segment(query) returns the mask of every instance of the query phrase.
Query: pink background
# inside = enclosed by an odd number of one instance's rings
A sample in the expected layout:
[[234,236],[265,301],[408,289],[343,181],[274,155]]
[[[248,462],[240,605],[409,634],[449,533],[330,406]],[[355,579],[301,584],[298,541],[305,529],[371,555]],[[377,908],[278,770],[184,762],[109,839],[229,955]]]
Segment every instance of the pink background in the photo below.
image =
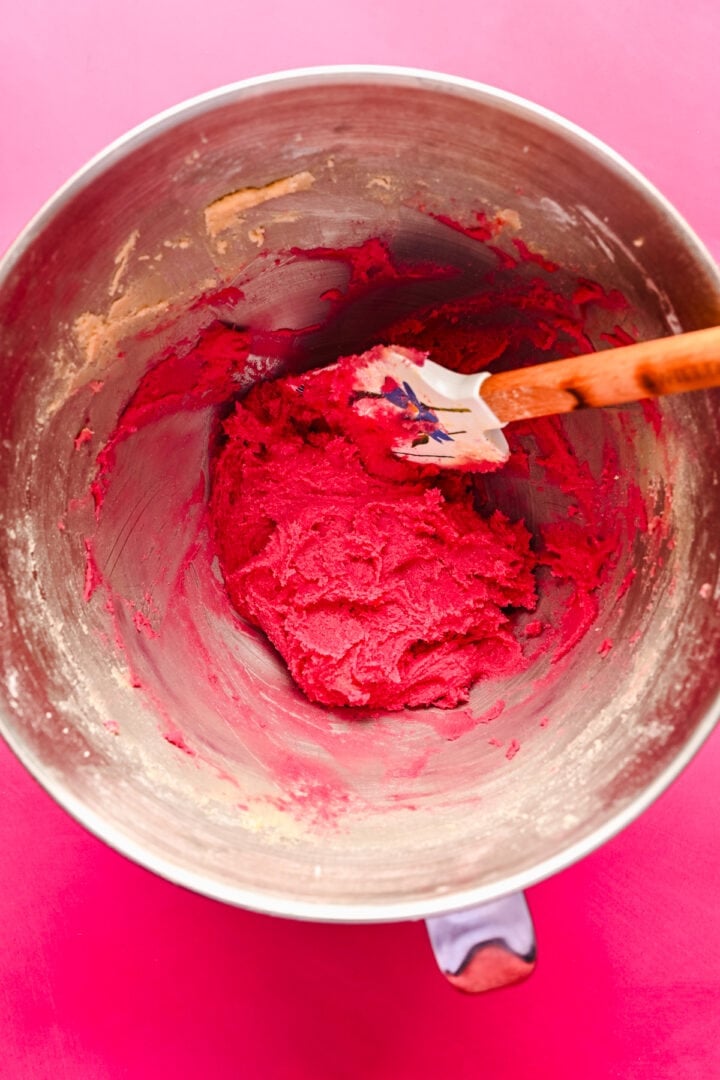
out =
[[[720,736],[718,731],[680,780],[643,818],[592,857],[528,893],[540,940],[539,968],[529,984],[474,1000],[457,995],[436,972],[422,925],[332,926],[294,923],[231,909],[166,884],[107,849],[60,811],[0,745],[0,1075],[6,1080],[101,1080],[125,1077],[228,1078],[516,1078],[704,1078],[720,1076],[720,841],[717,828]],[[255,5],[225,0],[191,6],[179,0],[25,0],[4,9],[0,31],[0,248],[4,248],[43,201],[86,159],[131,126],[186,97],[236,79],[288,67],[341,62],[397,63],[443,70],[507,88],[560,112],[606,140],[649,176],[687,217],[716,257],[720,257],[719,167],[720,163],[720,6],[716,0],[608,0],[604,3],[504,0],[489,5],[461,0],[366,0],[353,6],[316,0]]]

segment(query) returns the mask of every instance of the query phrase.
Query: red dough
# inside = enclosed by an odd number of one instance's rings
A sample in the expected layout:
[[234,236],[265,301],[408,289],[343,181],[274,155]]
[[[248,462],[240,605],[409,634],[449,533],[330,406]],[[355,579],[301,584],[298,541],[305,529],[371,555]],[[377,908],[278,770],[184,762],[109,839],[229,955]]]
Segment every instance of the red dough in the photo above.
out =
[[[257,325],[238,308],[243,293],[236,288],[201,297],[195,306],[211,305],[210,321],[194,343],[184,340],[158,356],[141,380],[100,453],[91,487],[99,527],[111,530],[113,553],[118,539],[104,500],[122,510],[126,493],[115,471],[133,457],[132,441],[171,421],[179,431],[190,414],[207,413],[213,480],[206,516],[230,600],[242,617],[265,631],[308,697],[322,703],[359,706],[347,718],[429,704],[447,707],[464,701],[478,678],[512,675],[546,656],[555,674],[598,617],[604,585],[636,536],[648,528],[643,494],[621,468],[618,441],[608,428],[589,454],[574,445],[561,421],[551,416],[507,428],[511,457],[500,473],[485,477],[410,463],[391,454],[399,416],[371,422],[350,406],[358,357],[337,367],[263,383],[277,369],[294,372],[330,361],[329,341],[420,350],[456,371],[499,370],[588,351],[597,344],[590,331],[609,342],[626,341],[631,312],[620,294],[565,271],[516,241],[511,252],[492,245],[502,226],[479,215],[469,229],[449,219],[437,219],[486,246],[497,261],[466,282],[453,266],[399,263],[384,240],[375,237],[353,248],[294,250],[284,258],[345,264],[348,283],[321,296],[331,306],[321,337],[316,324],[294,329]],[[108,558],[95,535],[87,537],[86,600],[107,580]],[[218,321],[218,298],[224,303],[230,323]],[[220,414],[226,417],[219,446],[214,437]],[[143,458],[133,483],[147,482]],[[656,406],[648,404],[648,420],[657,428]],[[205,498],[204,477],[196,498]]]
[[[330,382],[339,376],[314,373],[310,393],[299,376],[255,386],[224,424],[227,441],[216,462],[210,511],[217,550],[229,595],[239,614],[262,629],[284,658],[293,677],[310,699],[330,705],[360,705],[390,710],[433,704],[449,708],[467,699],[470,686],[479,678],[506,674],[525,666],[507,616],[508,607],[535,608],[534,558],[527,529],[496,511],[486,520],[474,510],[472,479],[406,463],[376,449],[379,438],[367,438],[368,422],[356,417]],[[340,366],[352,375],[352,360]]]

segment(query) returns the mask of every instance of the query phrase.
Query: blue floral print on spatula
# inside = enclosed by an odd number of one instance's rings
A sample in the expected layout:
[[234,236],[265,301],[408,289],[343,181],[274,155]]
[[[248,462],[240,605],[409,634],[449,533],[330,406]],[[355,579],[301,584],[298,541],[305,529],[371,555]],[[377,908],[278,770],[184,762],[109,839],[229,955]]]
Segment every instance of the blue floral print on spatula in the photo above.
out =
[[[405,380],[401,386],[393,380],[388,378],[382,392],[382,396],[399,408],[403,409],[412,420],[436,425],[440,423],[439,418],[417,396],[411,385]],[[429,437],[438,442],[453,441],[452,437],[440,428],[427,433]]]

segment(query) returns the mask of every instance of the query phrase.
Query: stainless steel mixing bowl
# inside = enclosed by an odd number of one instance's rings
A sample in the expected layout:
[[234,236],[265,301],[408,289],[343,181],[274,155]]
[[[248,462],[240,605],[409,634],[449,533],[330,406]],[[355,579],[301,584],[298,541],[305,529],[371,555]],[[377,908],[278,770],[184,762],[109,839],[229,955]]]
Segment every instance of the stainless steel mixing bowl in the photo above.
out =
[[[96,158],[57,194],[16,241],[0,266],[0,321],[2,340],[0,602],[2,733],[17,755],[60,804],[113,847],[169,879],[225,901],[268,912],[327,920],[385,920],[433,915],[500,898],[555,872],[598,846],[638,815],[685,766],[717,721],[720,660],[717,542],[720,397],[710,391],[664,402],[659,436],[636,406],[566,420],[567,431],[586,455],[601,438],[622,442],[618,506],[631,476],[641,487],[652,527],[629,540],[603,596],[596,625],[575,648],[560,678],[531,694],[537,670],[506,685],[478,686],[470,705],[479,714],[502,695],[508,704],[491,729],[500,743],[515,738],[522,749],[511,761],[489,745],[486,724],[449,741],[416,714],[351,725],[304,702],[259,636],[241,633],[222,604],[222,590],[202,539],[201,504],[190,498],[207,466],[208,417],[195,412],[117,453],[123,485],[99,526],[87,495],[99,450],[150,360],[168,343],[192,336],[209,314],[191,300],[244,280],[238,316],[270,328],[303,326],[319,315],[318,294],[338,283],[327,264],[272,263],[265,252],[354,244],[382,231],[399,254],[468,262],[469,240],[436,228],[420,207],[459,218],[474,210],[511,211],[522,235],[560,264],[626,294],[638,332],[646,337],[707,326],[720,319],[720,278],[706,251],[671,206],[629,165],[577,127],[510,95],[456,78],[408,70],[339,67],[255,79],[192,100],[139,127]],[[104,589],[95,589],[83,539],[91,534],[113,588],[130,600],[111,613]],[[219,221],[224,195],[246,188],[264,189],[263,198]],[[318,343],[324,357],[357,343],[357,325]],[[149,595],[156,636],[133,632],[131,621]],[[298,175],[285,194],[266,185]],[[182,560],[191,548],[198,553],[188,572]],[[609,657],[597,648],[605,638],[614,641]]]

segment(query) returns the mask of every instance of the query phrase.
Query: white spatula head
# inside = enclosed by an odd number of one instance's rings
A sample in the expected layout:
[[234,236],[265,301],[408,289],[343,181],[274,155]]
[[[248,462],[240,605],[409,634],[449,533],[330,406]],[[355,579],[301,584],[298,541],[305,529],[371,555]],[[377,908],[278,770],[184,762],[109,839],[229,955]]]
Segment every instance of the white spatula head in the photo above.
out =
[[358,393],[353,407],[370,420],[394,424],[397,430],[392,442],[393,453],[400,457],[450,468],[471,467],[483,462],[501,464],[509,458],[509,448],[501,429],[502,425],[480,395],[480,386],[490,376],[488,372],[472,375],[457,374],[430,360],[423,353],[391,346],[371,350],[367,355],[367,362],[357,366],[354,386]]

